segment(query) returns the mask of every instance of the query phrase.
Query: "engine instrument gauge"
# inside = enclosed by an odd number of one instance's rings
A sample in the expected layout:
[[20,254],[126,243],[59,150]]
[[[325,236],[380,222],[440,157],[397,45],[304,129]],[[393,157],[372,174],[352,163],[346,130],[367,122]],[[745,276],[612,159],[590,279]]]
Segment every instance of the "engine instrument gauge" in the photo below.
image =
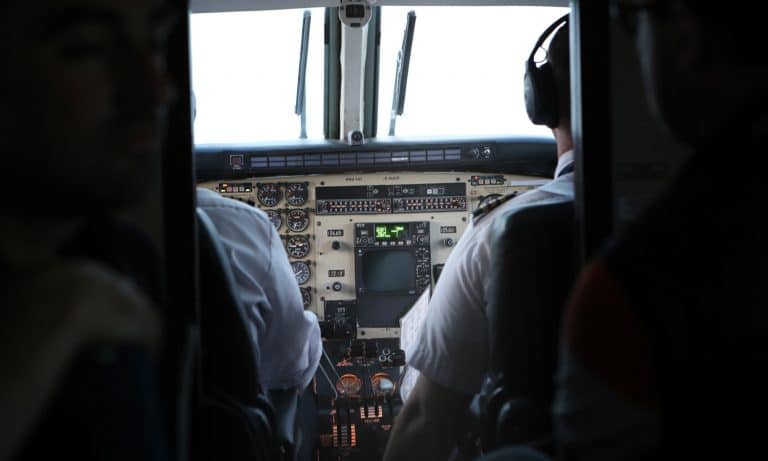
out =
[[308,263],[303,261],[297,261],[290,264],[292,268],[298,284],[302,285],[308,282],[311,276],[311,270]]
[[290,183],[286,185],[286,200],[290,206],[302,206],[307,203],[308,197],[308,183]]
[[362,387],[362,382],[360,378],[353,374],[344,374],[337,380],[336,385],[336,389],[339,394],[347,396],[355,395],[359,395],[360,391]]
[[282,226],[283,221],[281,215],[278,211],[274,210],[266,210],[266,213],[271,223],[272,223],[276,230],[279,230]]
[[308,228],[309,224],[309,215],[307,211],[303,209],[293,209],[288,212],[287,221],[288,228],[293,232],[303,232]]
[[374,394],[379,395],[387,395],[393,393],[395,388],[395,384],[391,377],[386,373],[376,373],[371,380],[371,382]]
[[309,253],[310,249],[310,244],[308,236],[298,235],[296,236],[290,236],[287,241],[287,251],[290,256],[294,258],[299,259],[306,257]]
[[274,207],[278,205],[282,197],[281,191],[278,185],[273,183],[261,183],[256,185],[258,189],[257,196],[258,201],[264,206],[269,207]]

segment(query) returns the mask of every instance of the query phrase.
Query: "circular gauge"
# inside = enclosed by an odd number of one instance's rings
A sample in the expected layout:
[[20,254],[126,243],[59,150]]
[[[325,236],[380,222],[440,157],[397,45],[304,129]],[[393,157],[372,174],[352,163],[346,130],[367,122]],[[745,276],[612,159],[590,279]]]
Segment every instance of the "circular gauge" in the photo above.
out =
[[362,387],[362,381],[356,375],[352,374],[344,374],[337,380],[336,384],[336,388],[339,394],[345,395],[359,395],[360,391]]
[[263,205],[267,207],[275,207],[280,202],[281,198],[281,190],[277,184],[269,183],[265,183],[263,184],[257,184],[258,189],[257,196],[258,201]]
[[394,381],[391,378],[387,373],[377,373],[372,379],[372,387],[375,395],[391,394],[394,391],[395,387]]
[[307,202],[308,198],[308,183],[289,183],[286,187],[286,200],[290,206],[303,206]]
[[310,249],[310,245],[309,238],[305,236],[290,236],[287,241],[287,251],[290,256],[294,258],[300,259],[306,257],[309,253]]
[[279,230],[282,226],[282,218],[279,212],[274,210],[266,210],[266,213],[270,221],[277,230]]
[[293,262],[291,264],[294,274],[299,285],[303,285],[309,281],[311,274],[311,270],[308,263],[301,261]]
[[309,308],[311,306],[312,300],[312,295],[311,288],[309,287],[300,287],[301,294],[302,296],[303,304],[305,308]]
[[302,209],[293,209],[288,212],[287,223],[289,229],[294,232],[302,232],[308,228],[309,224],[309,215],[307,211]]

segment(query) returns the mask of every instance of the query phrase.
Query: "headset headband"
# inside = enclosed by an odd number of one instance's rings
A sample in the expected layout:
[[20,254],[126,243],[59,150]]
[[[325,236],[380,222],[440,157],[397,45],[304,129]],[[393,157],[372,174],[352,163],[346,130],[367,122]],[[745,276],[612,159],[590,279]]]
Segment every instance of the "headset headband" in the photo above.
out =
[[536,51],[542,46],[544,42],[554,30],[567,21],[569,17],[570,13],[566,13],[566,14],[558,19],[547,28],[542,34],[539,38],[534,47],[529,57],[528,61],[533,62]]

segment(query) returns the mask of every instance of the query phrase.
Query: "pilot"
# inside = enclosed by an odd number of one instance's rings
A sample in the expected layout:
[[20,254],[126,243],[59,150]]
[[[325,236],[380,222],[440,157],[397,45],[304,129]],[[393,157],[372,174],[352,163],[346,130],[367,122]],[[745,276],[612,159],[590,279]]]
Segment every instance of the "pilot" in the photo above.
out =
[[[583,274],[566,309],[555,416],[563,459],[615,460],[620,459],[750,459],[765,449],[766,375],[768,334],[767,295],[768,226],[761,216],[768,202],[765,179],[768,138],[768,71],[764,51],[764,18],[746,2],[731,4],[685,0],[646,2],[612,0],[614,12],[635,41],[648,100],[654,114],[670,134],[694,152],[676,178],[645,212],[619,232]],[[737,173],[727,181],[727,189],[713,189],[713,185],[723,183],[724,168]]]
[[[302,296],[280,236],[264,212],[254,207],[198,186],[196,190],[197,204],[211,219],[230,258],[239,296],[245,306],[253,336],[257,340],[261,358],[259,372],[263,387],[268,390],[281,390],[294,389],[302,393],[310,383],[318,366],[322,352],[322,344],[317,316],[304,309]],[[196,97],[192,92],[192,118],[196,118]]]
[[[66,447],[30,443],[30,438],[51,414],[49,410],[71,367],[85,347],[97,342],[151,347],[159,342],[160,323],[154,308],[160,300],[151,272],[159,270],[147,259],[155,251],[142,234],[122,230],[110,217],[145,200],[152,169],[161,154],[166,115],[173,94],[164,63],[164,42],[169,29],[169,12],[156,0],[5,0],[0,7],[0,53],[5,61],[0,78],[0,98],[3,102],[0,123],[2,171],[0,233],[0,391],[0,458],[40,459],[39,450],[55,450],[57,455],[67,456]],[[78,415],[75,411],[47,426],[59,439],[74,444],[84,442],[77,438]],[[91,459],[87,447],[82,447],[81,459]]]
[[[526,105],[531,120],[537,124],[544,124],[551,128],[557,144],[557,164],[554,180],[538,189],[518,196],[510,195],[500,199],[476,213],[456,247],[447,260],[433,294],[421,336],[421,343],[405,353],[410,367],[420,372],[415,385],[394,425],[385,454],[385,460],[428,459],[446,459],[462,432],[462,425],[471,397],[480,390],[484,376],[490,370],[489,329],[486,312],[489,296],[491,248],[489,243],[493,220],[517,208],[573,199],[573,162],[570,106],[569,37],[566,15],[551,25],[538,40],[529,59],[526,80]],[[537,67],[533,57],[550,34],[552,37],[543,66]]]
[[198,207],[203,209],[211,219],[230,258],[239,296],[245,305],[253,335],[257,339],[261,357],[260,376],[265,389],[280,390],[295,388],[302,391],[308,386],[317,369],[322,351],[319,323],[316,315],[304,309],[301,292],[290,264],[282,239],[264,212],[247,204],[225,197],[204,188],[197,188]]

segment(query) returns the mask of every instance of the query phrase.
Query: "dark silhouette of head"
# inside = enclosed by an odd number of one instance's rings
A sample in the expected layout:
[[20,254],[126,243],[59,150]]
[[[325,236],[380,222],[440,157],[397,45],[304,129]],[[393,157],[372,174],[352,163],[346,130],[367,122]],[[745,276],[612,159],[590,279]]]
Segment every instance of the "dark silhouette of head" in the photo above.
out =
[[161,153],[166,115],[171,89],[166,73],[164,43],[171,26],[169,13],[160,0],[7,0],[2,4],[0,50],[4,58],[4,69],[0,76],[0,98],[5,106],[0,116],[3,170],[6,174],[2,193],[4,210],[8,215],[42,211],[52,216],[73,217],[99,213],[128,206],[143,198],[149,170]]

